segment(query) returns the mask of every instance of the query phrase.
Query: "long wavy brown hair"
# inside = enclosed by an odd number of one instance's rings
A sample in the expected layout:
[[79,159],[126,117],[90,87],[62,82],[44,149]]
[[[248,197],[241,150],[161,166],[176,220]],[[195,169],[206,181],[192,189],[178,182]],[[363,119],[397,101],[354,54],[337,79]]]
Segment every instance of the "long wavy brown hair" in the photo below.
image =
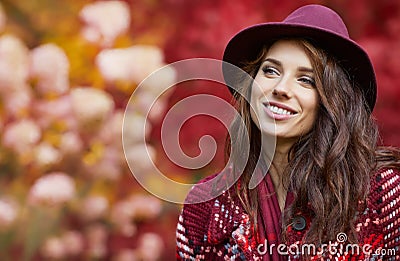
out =
[[[294,216],[300,212],[312,214],[312,223],[304,238],[304,243],[320,244],[331,240],[335,240],[338,233],[345,232],[348,236],[349,243],[357,243],[357,237],[355,227],[355,221],[358,210],[362,207],[369,192],[370,178],[373,172],[384,166],[394,166],[399,167],[399,152],[390,148],[377,148],[377,142],[379,137],[376,124],[371,116],[371,112],[365,100],[360,86],[350,80],[350,77],[337,60],[315,44],[311,40],[299,39],[290,39],[297,41],[303,48],[312,63],[319,100],[318,113],[312,130],[307,134],[299,138],[297,142],[292,146],[288,155],[288,165],[281,179],[282,184],[296,195],[292,205],[283,212],[282,237],[285,241],[285,233],[292,222]],[[234,120],[231,126],[231,134],[236,132],[237,136],[234,140],[227,136],[226,149],[227,155],[233,162],[242,161],[243,157],[241,149],[245,146],[245,139],[241,138],[247,130],[250,142],[250,154],[243,172],[235,188],[235,192],[240,199],[245,210],[257,226],[258,204],[257,189],[249,189],[247,185],[259,160],[261,149],[261,134],[258,128],[251,119],[249,102],[245,99],[250,97],[252,80],[238,80],[238,88],[242,88],[243,96],[236,93],[234,98],[240,116]],[[242,69],[254,79],[272,43],[264,46],[255,60],[243,63]],[[245,131],[240,123],[242,119],[245,124]]]

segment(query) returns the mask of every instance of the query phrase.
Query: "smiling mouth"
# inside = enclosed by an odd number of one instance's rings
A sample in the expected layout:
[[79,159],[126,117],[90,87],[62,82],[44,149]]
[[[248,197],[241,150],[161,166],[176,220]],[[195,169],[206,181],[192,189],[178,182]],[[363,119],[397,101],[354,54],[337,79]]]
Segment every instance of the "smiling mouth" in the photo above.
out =
[[298,113],[289,110],[272,105],[268,104],[265,104],[265,105],[268,109],[269,110],[275,114],[280,115],[294,115]]

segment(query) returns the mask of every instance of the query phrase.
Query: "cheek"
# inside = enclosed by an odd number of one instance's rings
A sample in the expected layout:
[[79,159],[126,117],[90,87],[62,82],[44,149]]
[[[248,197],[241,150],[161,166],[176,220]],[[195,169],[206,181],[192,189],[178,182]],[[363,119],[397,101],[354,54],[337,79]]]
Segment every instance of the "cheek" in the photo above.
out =
[[251,118],[256,125],[258,126],[258,120],[256,115],[257,107],[257,102],[259,94],[259,88],[253,84],[251,87],[250,97],[250,112]]
[[307,121],[307,125],[313,125],[314,121],[315,122],[317,115],[319,106],[318,95],[316,91],[315,91],[311,94],[307,94],[309,95],[304,96],[303,101],[303,107],[304,111],[306,114]]
[[319,97],[317,91],[318,90],[308,90],[305,92],[301,93],[301,95],[299,95],[302,105],[304,109],[310,112],[314,112],[318,110],[319,102]]
[[317,117],[318,111],[319,106],[317,101],[312,101],[314,102],[310,103],[308,108],[307,109],[307,120],[309,126],[310,124],[310,128],[315,122]]
[[[252,99],[250,105],[251,105],[250,108],[250,115],[252,120],[256,125],[257,126],[259,127],[259,123],[258,118],[256,114],[257,109],[256,105],[257,106],[253,101],[255,100],[253,99]],[[254,97],[250,97],[252,98]]]

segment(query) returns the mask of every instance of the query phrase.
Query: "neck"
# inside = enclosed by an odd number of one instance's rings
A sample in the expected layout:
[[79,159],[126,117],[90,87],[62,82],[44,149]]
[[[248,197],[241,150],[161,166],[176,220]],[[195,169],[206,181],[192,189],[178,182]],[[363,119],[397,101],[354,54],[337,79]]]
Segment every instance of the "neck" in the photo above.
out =
[[287,193],[286,189],[282,183],[282,179],[285,169],[288,165],[288,155],[290,149],[294,143],[294,141],[278,139],[276,141],[276,146],[275,151],[272,155],[268,155],[268,151],[264,147],[263,150],[266,158],[273,159],[269,168],[269,175],[270,175],[274,185],[278,200],[281,210],[283,210]]
[[[282,176],[284,169],[287,167],[288,163],[288,156],[290,148],[292,147],[295,141],[293,140],[284,139],[284,140],[277,138],[276,141],[276,145],[275,150],[272,155],[271,153],[271,149],[269,147],[263,148],[263,151],[267,159],[272,159],[271,162],[270,170],[271,174],[275,175],[279,177]],[[270,145],[267,142],[266,146]]]
[[274,181],[278,181],[280,180],[282,176],[284,171],[288,164],[288,150],[284,149],[283,150],[279,147],[276,147],[274,155],[273,154],[271,165],[269,169],[270,174]]

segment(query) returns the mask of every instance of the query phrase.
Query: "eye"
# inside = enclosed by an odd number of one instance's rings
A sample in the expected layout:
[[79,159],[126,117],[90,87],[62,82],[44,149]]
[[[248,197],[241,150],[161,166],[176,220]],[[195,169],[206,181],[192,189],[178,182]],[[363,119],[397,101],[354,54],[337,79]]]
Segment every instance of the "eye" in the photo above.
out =
[[305,84],[310,86],[315,87],[315,81],[312,77],[306,76],[302,76],[304,77],[300,77],[299,80],[301,82]]
[[263,67],[262,70],[265,73],[263,74],[270,75],[278,75],[280,74],[278,70],[275,68],[271,66],[267,65]]

